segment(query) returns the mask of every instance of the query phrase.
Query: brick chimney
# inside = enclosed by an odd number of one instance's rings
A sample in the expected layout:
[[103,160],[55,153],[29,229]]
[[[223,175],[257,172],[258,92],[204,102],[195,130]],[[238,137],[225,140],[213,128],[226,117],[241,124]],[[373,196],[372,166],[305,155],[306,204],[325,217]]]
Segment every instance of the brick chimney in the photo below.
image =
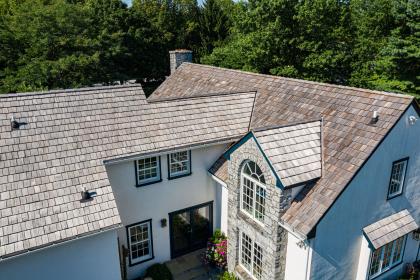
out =
[[192,51],[184,49],[178,49],[169,52],[170,56],[170,73],[173,74],[176,69],[184,62],[192,62]]

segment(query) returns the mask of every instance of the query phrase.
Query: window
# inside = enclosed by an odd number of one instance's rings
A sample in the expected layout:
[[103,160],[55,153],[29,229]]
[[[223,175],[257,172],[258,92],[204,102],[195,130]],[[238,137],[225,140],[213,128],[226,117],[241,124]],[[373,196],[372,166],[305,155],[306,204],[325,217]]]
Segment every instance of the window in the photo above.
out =
[[155,157],[151,157],[140,159],[136,161],[137,185],[140,186],[156,182],[161,181],[160,162],[160,157],[156,156]]
[[141,222],[133,225],[127,226],[127,235],[128,239],[129,255],[130,265],[137,264],[149,260],[153,258],[152,232],[151,220]]
[[244,166],[241,175],[241,210],[254,218],[259,222],[263,222],[265,213],[265,204],[266,194],[265,179],[263,174],[261,170],[258,165],[251,161],[247,161]]
[[189,151],[181,151],[183,152],[178,152],[168,155],[168,159],[169,179],[171,179],[183,176],[190,175],[191,173],[191,152]]
[[379,248],[372,253],[371,257],[371,261],[369,273],[370,278],[373,278],[387,271],[396,265],[402,262],[403,251],[404,243],[406,236],[403,236]]
[[252,275],[257,279],[261,279],[262,273],[262,262],[263,256],[262,247],[256,243],[252,241],[250,237],[244,233],[241,234],[240,249],[240,263],[245,270],[251,275]]
[[407,166],[408,160],[408,158],[397,161],[395,163],[394,161],[392,168],[390,181],[388,194],[388,198],[391,198],[399,195],[402,193],[403,189]]

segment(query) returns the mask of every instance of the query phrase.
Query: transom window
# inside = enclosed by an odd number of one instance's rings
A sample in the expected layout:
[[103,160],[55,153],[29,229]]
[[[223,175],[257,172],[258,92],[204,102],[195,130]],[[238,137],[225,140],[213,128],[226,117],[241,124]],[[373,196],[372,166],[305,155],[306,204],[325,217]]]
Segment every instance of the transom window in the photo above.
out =
[[241,173],[241,210],[251,216],[259,222],[263,222],[265,214],[265,206],[266,194],[265,179],[263,174],[261,170],[258,165],[251,161],[247,161],[244,166]]
[[369,273],[370,278],[373,278],[387,271],[402,261],[404,243],[406,236],[403,236],[399,238],[389,243],[388,243],[374,251],[371,256],[371,263]]
[[151,157],[140,159],[136,161],[137,179],[137,185],[139,186],[155,182],[160,181],[161,177],[160,168],[160,157],[156,156],[152,157]]
[[240,263],[245,270],[251,275],[252,275],[257,279],[261,279],[262,273],[262,264],[263,254],[262,247],[252,240],[249,236],[242,232],[240,243]]
[[393,163],[391,174],[389,189],[388,194],[388,198],[391,198],[396,196],[402,193],[403,189],[406,171],[407,167],[408,159],[403,159]]
[[191,172],[191,158],[190,151],[181,151],[183,152],[179,152],[173,153],[168,156],[169,174],[169,178],[174,178],[186,175],[189,175]]
[[128,241],[129,251],[130,265],[136,264],[153,258],[152,237],[151,220],[143,222],[127,227]]

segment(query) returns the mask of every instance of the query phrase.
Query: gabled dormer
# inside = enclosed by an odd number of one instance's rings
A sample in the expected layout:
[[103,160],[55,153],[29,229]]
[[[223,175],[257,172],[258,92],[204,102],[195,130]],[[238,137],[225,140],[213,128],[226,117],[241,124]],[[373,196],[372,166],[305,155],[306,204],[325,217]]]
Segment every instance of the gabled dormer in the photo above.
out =
[[240,140],[231,146],[222,156],[210,169],[209,172],[223,181],[227,181],[227,170],[226,166],[231,156],[238,148],[251,139],[255,142],[258,148],[276,179],[276,185],[282,189],[295,187],[319,179],[322,175],[323,162],[322,151],[322,120],[312,120],[310,121],[277,126],[258,128],[250,131]]

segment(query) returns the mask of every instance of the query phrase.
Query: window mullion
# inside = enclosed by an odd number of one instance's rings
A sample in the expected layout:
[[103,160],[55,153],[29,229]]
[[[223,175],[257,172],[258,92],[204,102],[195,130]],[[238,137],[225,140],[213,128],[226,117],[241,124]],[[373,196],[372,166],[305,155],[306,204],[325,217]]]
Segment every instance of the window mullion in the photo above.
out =
[[256,218],[257,218],[256,207],[256,197],[257,185],[254,181],[253,183],[253,217]]
[[384,258],[385,246],[382,246],[381,251],[381,255],[379,265],[379,273],[381,273],[383,268],[382,267]]
[[254,267],[254,249],[255,243],[252,239],[251,254],[251,265],[250,269],[251,275],[254,275],[254,271],[253,273]]

